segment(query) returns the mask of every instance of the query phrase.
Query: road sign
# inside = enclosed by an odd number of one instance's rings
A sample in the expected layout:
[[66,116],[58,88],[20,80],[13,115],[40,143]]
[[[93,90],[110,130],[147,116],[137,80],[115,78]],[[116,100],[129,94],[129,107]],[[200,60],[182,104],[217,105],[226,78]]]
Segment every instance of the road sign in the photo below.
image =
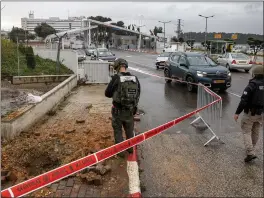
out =
[[221,39],[222,37],[222,35],[220,34],[214,34],[214,38],[217,39]]
[[237,34],[232,34],[232,37],[231,38],[235,40],[237,39]]

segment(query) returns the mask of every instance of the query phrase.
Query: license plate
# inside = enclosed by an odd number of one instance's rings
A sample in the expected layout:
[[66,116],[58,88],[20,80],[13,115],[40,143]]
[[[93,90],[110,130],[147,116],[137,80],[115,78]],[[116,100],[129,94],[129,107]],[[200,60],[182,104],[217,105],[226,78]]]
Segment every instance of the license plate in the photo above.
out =
[[225,83],[225,80],[214,80],[214,83],[218,83],[216,84],[221,83]]
[[246,64],[248,62],[244,61],[240,61],[239,64]]

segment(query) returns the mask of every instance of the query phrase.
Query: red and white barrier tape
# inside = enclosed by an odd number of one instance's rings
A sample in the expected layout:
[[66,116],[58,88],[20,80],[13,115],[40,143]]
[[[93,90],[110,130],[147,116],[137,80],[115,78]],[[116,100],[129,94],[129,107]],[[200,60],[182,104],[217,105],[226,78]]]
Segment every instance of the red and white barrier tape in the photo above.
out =
[[115,155],[125,150],[141,143],[155,136],[177,124],[201,111],[217,102],[221,100],[221,98],[203,107],[189,113],[174,120],[168,122],[155,128],[120,143],[107,148],[90,155],[67,164],[40,175],[30,179],[26,181],[1,191],[1,197],[20,197],[42,188],[55,182],[67,177],[80,171],[90,166],[94,165]]
[[[222,98],[201,84],[191,83],[199,86],[203,86],[207,92],[218,99],[207,105],[178,118],[174,120],[168,122],[155,128],[120,143],[107,148],[90,155],[67,164],[40,175],[21,183],[11,187],[0,192],[2,197],[20,197],[42,188],[55,182],[67,177],[80,171],[90,166],[94,165],[115,155],[139,144],[155,136],[177,124],[201,111],[214,104],[222,100]],[[150,73],[134,68],[129,67],[130,69],[152,76],[160,78],[171,79],[169,78]],[[131,194],[132,197],[139,197],[140,191],[138,193],[138,189],[136,189]],[[180,82],[184,82],[186,81],[176,80]],[[134,185],[138,187],[138,184]]]

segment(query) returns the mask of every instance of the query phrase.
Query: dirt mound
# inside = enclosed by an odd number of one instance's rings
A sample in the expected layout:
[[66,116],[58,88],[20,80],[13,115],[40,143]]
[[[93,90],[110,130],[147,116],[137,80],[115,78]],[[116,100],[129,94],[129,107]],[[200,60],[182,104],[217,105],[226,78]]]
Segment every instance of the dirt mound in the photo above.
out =
[[[11,142],[2,143],[2,169],[12,171],[17,175],[18,179],[17,183],[24,180],[48,171],[57,167],[75,160],[102,149],[110,146],[114,143],[113,138],[113,134],[110,121],[109,120],[109,114],[89,114],[89,118],[82,123],[76,123],[76,120],[64,118],[63,120],[56,120],[48,119],[48,117],[37,124],[28,131],[21,133],[21,135]],[[53,122],[53,126],[52,124],[48,122]]]

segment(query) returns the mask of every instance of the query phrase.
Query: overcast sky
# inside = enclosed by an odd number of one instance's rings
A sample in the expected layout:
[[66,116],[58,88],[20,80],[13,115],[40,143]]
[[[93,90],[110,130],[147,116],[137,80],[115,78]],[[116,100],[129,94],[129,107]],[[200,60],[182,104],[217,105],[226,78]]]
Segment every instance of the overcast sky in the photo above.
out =
[[219,3],[213,2],[209,3],[191,2],[168,2],[158,3],[146,2],[142,3],[136,2],[131,3],[127,2],[96,2],[27,2],[2,2],[1,6],[5,6],[1,14],[1,29],[9,29],[13,26],[21,27],[21,17],[27,17],[30,10],[34,11],[35,18],[45,18],[54,17],[67,18],[69,13],[70,16],[79,16],[83,15],[87,17],[92,16],[101,15],[107,17],[111,17],[113,21],[122,20],[128,25],[128,23],[135,23],[138,25],[146,25],[144,33],[155,26],[162,26],[164,25],[158,22],[159,20],[163,21],[172,20],[172,23],[166,25],[166,31],[172,34],[176,27],[177,19],[183,19],[183,31],[186,32],[190,31],[201,32],[205,31],[205,19],[198,16],[198,14],[207,15],[205,16],[215,15],[215,17],[208,19],[208,32],[252,33],[263,34],[263,2],[239,2],[231,3],[225,2]]

